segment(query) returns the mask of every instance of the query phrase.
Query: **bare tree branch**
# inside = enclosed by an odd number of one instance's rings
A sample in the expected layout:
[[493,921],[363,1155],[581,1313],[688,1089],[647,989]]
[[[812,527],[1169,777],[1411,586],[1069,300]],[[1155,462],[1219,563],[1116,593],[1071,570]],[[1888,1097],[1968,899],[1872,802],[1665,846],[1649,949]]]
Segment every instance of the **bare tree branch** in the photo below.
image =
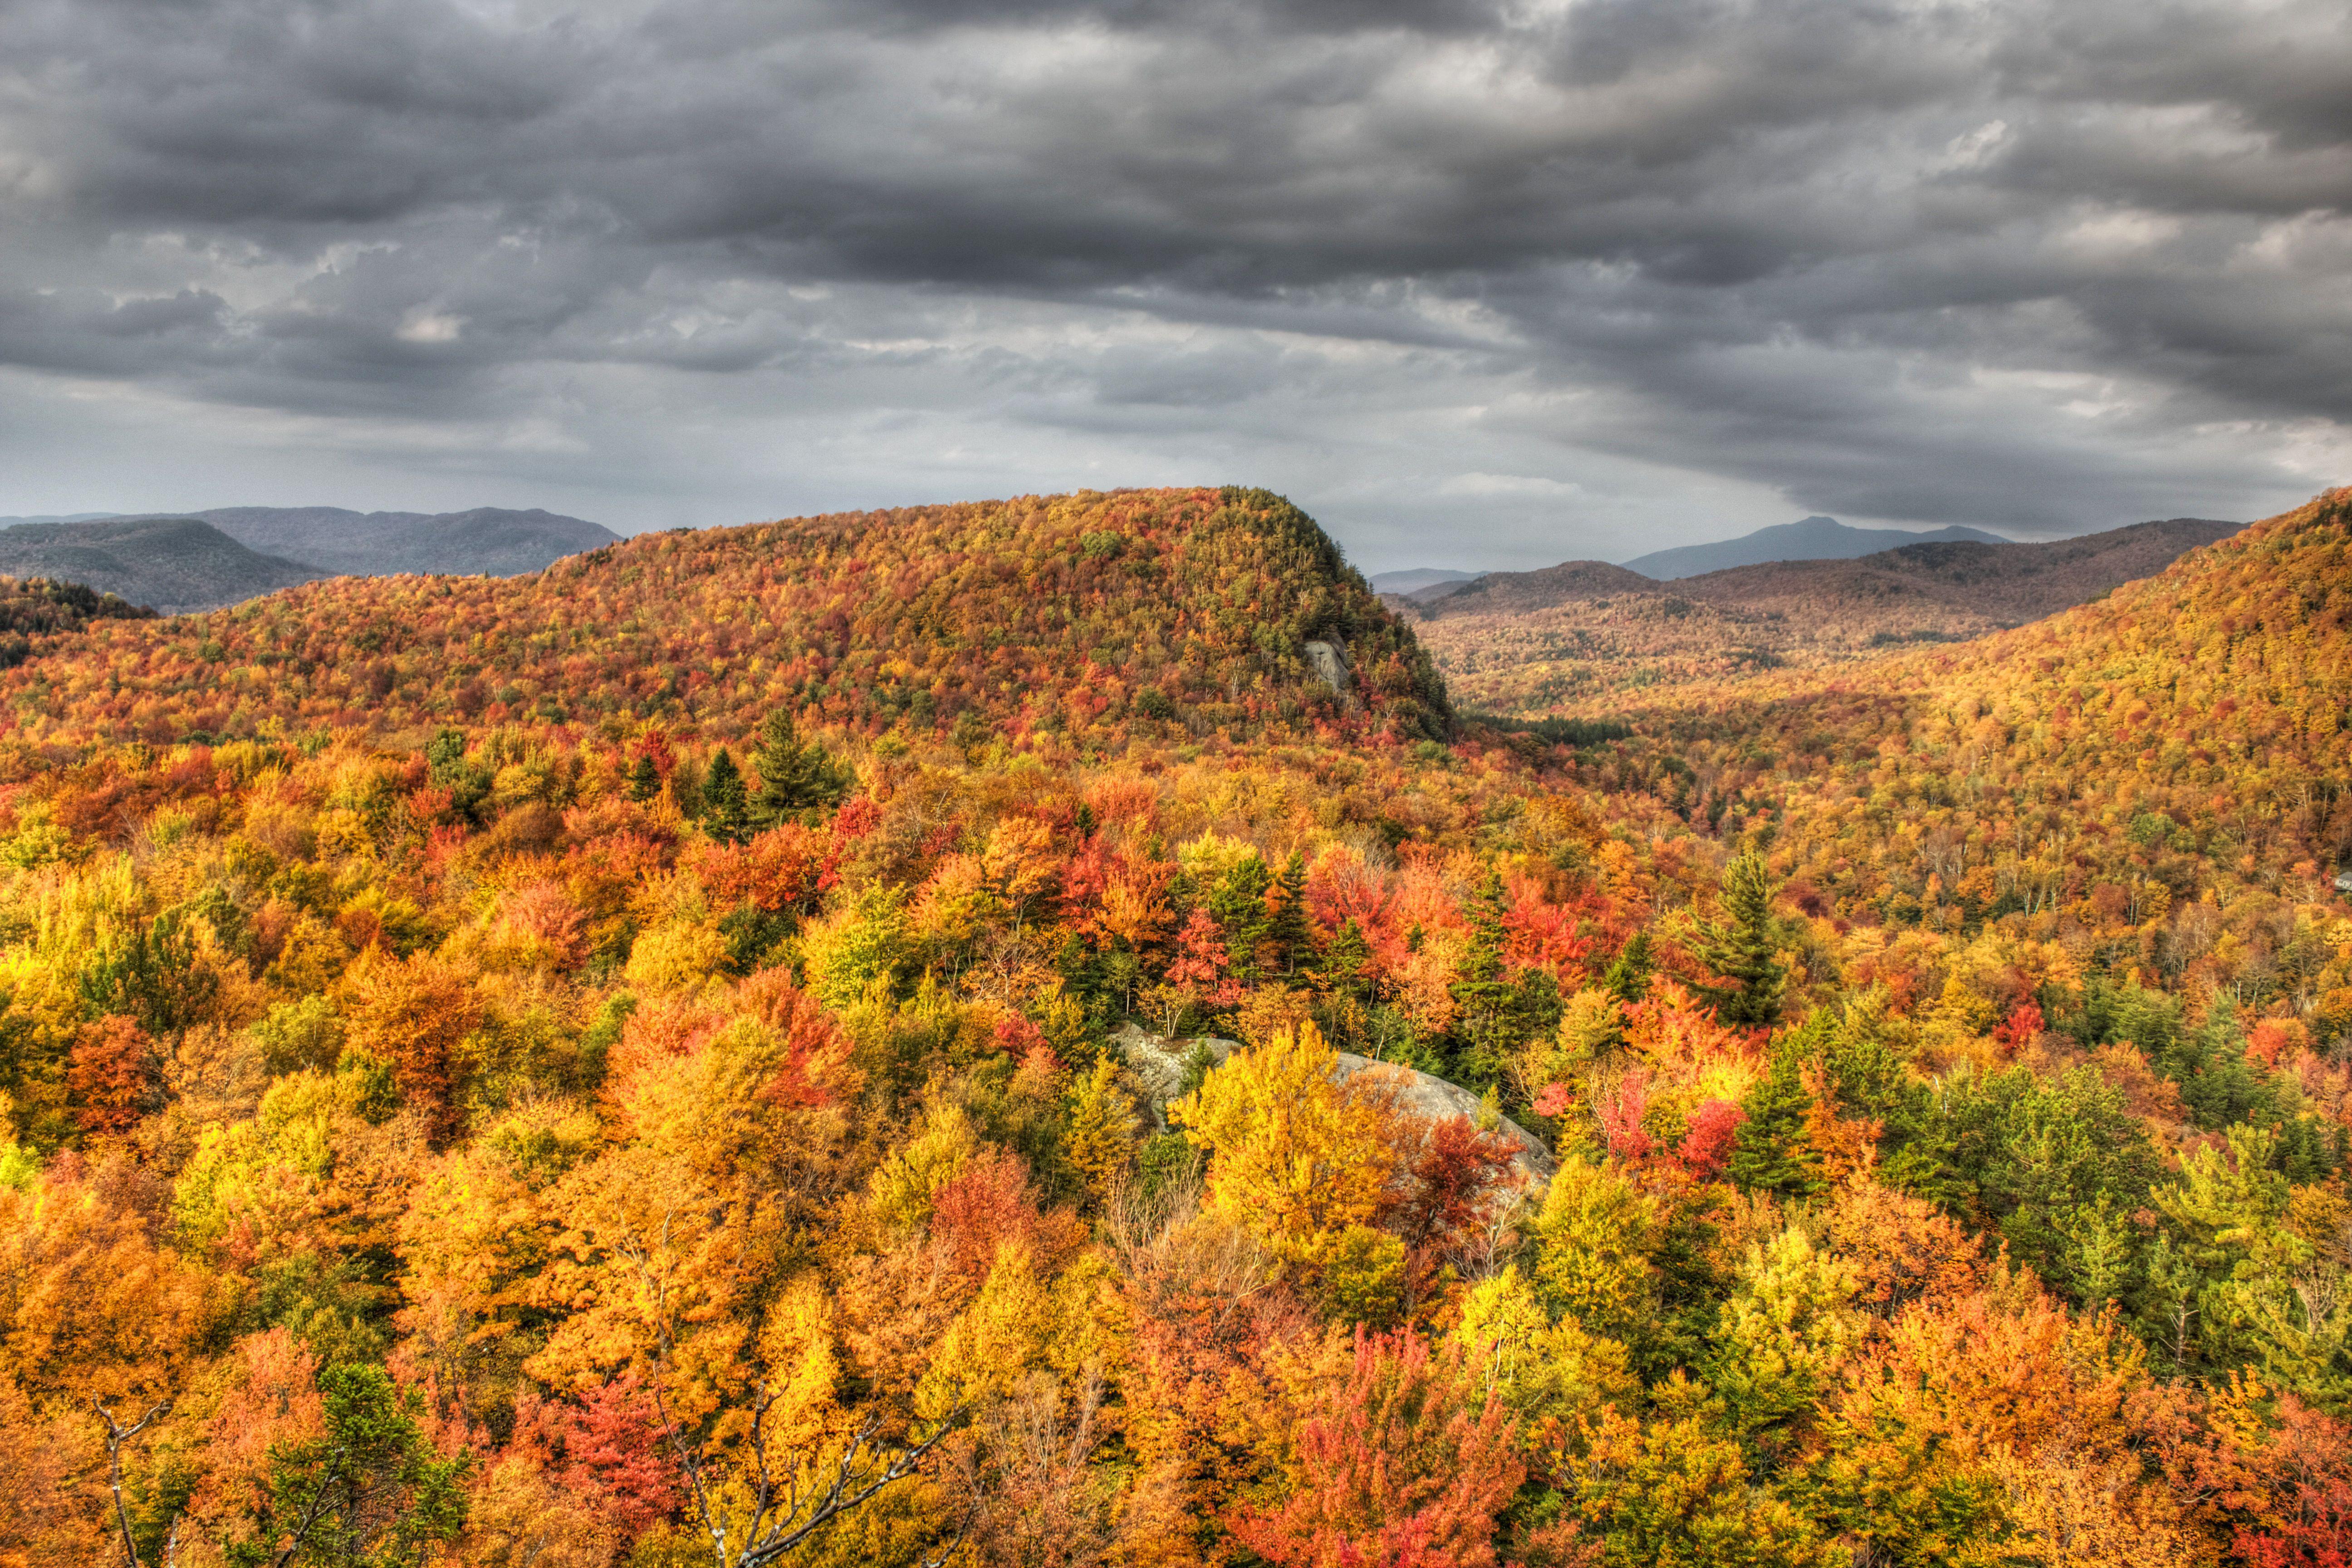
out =
[[121,1425],[110,1408],[92,1400],[93,1406],[105,1423],[111,1492],[121,1536],[126,1568],[141,1568],[122,1493],[121,1452],[130,1440],[171,1413],[173,1402],[167,1398],[152,1406],[138,1421],[127,1426]]

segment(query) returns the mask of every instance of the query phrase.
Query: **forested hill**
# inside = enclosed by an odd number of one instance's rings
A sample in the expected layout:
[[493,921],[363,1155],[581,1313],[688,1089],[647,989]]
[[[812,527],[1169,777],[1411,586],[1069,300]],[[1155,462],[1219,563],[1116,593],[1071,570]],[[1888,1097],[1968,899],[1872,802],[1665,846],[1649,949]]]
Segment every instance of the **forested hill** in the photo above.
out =
[[[0,706],[23,738],[224,739],[256,735],[268,722],[401,726],[526,720],[588,723],[622,714],[722,737],[743,733],[780,704],[818,722],[970,740],[990,731],[1060,733],[1074,746],[1115,750],[1131,736],[1309,733],[1319,724],[1434,738],[1450,723],[1443,688],[1415,641],[1305,514],[1265,491],[1168,489],[949,505],[639,536],[514,581],[399,577],[316,584],[208,616],[152,626],[111,626],[0,684]],[[1337,693],[1313,672],[1304,644],[1312,639],[1345,648],[1351,690]]]
[[[2352,845],[2352,492],[2341,489],[2190,555],[2100,602],[1970,644],[1922,650],[1832,674],[1781,672],[1733,688],[1695,688],[1623,717],[1675,759],[1660,784],[1682,812],[1723,829],[1772,821],[1801,869],[1832,896],[1914,910],[1950,902],[1956,916],[2039,905],[2095,873],[2140,905],[2212,888],[2225,908],[2237,891],[2318,887]],[[1893,835],[1916,846],[1900,857],[1859,849],[1860,839]]]

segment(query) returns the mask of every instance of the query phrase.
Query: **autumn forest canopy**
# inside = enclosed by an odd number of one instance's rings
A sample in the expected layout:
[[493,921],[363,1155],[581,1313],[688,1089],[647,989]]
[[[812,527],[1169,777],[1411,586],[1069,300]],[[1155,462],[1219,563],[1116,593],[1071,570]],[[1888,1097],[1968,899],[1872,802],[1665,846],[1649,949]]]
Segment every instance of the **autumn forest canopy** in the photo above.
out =
[[[1479,712],[1308,517],[1263,490],[1097,492],[638,536],[519,578],[407,576],[312,582],[223,610],[158,619],[68,584],[0,585],[0,1564],[948,1565],[1389,1568],[2189,1564],[2340,1568],[2352,1560],[2352,914],[2336,880],[2352,848],[2352,491],[2336,490],[2062,615],[1964,641],[1899,640],[1806,668],[1672,648],[1673,679],[1608,689],[1514,679],[1508,718]],[[1449,659],[1524,662],[1468,615],[1444,624]]]

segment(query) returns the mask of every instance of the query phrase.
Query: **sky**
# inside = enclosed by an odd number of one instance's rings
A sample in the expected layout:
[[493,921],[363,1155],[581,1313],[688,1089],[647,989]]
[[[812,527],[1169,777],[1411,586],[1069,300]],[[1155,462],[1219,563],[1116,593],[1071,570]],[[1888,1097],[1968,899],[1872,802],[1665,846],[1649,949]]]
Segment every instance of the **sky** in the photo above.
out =
[[541,505],[625,531],[1076,489],[1235,481],[1281,490],[1318,518],[1366,570],[1621,559],[1821,512],[1862,525],[1973,525],[2030,540],[2171,516],[2261,517],[2352,476],[2352,6],[2121,0],[1140,0],[986,5],[947,0],[8,0],[0,6],[0,514],[316,504],[416,510]]

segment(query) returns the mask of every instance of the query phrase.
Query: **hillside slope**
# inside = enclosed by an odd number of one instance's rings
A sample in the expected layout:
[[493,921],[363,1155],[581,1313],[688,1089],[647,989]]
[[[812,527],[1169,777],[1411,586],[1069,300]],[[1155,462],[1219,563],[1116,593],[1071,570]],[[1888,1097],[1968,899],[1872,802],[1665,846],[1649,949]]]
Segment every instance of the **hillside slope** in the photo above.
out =
[[1599,563],[1571,563],[1542,572],[1493,574],[1440,597],[1435,590],[1400,603],[1462,701],[1474,709],[1507,714],[1592,716],[1608,706],[1681,685],[1741,679],[1780,668],[1818,668],[1871,657],[1909,643],[1961,641],[2054,613],[2156,573],[2186,552],[2230,535],[2239,525],[2180,518],[2047,543],[1922,542],[1851,561],[1820,560],[1750,565],[1658,584]]
[[0,531],[0,574],[74,581],[168,613],[228,605],[325,575],[310,565],[256,552],[200,520],[183,517],[62,523],[29,523]]
[[[1836,672],[1777,671],[1734,684],[1696,685],[1621,712],[1645,738],[1635,750],[1676,760],[1657,785],[1680,813],[1726,832],[1771,822],[1780,848],[1840,902],[1881,910],[2032,909],[2105,885],[2145,921],[2202,886],[2317,898],[2352,848],[2352,489],[2340,489],[2191,554],[2096,603],[1960,647],[1916,650]],[[2168,950],[2176,964],[2200,956],[2184,946]]]
[[153,620],[157,612],[79,583],[39,578],[18,579],[0,576],[0,667],[13,666],[52,646],[40,639],[78,633],[97,620]]
[[[777,706],[873,731],[1038,734],[1108,748],[1134,733],[1242,734],[1372,723],[1412,737],[1441,734],[1449,721],[1443,688],[1408,629],[1378,602],[1311,520],[1265,491],[1194,489],[1094,493],[795,520],[763,525],[637,536],[520,580],[376,577],[314,584],[178,627],[112,627],[79,652],[17,673],[0,697],[26,734],[248,735],[268,721],[389,726],[532,717],[577,722],[633,716],[725,734],[743,731]],[[1309,639],[1345,648],[1351,690],[1336,693],[1309,667]]]

